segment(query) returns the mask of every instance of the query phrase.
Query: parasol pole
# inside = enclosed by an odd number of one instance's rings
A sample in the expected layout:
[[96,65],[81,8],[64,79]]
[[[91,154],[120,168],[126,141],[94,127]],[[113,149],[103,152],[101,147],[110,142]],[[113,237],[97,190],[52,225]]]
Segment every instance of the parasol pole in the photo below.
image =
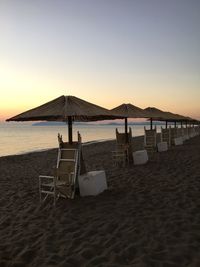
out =
[[125,118],[125,132],[126,144],[128,141],[128,120],[126,116]]
[[167,129],[168,125],[168,121],[166,120],[165,128]]
[[150,118],[150,128],[152,131],[152,118]]
[[68,116],[68,138],[69,144],[72,144],[72,117],[70,116]]

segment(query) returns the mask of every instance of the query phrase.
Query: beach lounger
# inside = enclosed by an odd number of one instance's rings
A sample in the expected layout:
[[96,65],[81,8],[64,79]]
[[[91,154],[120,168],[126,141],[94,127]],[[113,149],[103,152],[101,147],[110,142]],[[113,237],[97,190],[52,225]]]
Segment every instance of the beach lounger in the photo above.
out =
[[145,131],[144,138],[144,148],[147,150],[148,154],[151,153],[155,152],[156,150],[157,141],[156,140],[157,133],[156,132],[156,125],[154,129],[147,130],[145,126],[144,129],[144,133]]

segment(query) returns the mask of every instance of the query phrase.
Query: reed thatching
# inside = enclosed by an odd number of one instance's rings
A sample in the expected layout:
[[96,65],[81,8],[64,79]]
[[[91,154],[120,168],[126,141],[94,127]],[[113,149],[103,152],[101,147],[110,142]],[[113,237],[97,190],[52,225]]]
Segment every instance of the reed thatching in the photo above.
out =
[[167,113],[167,112],[161,110],[154,107],[147,107],[149,108],[145,108],[144,110],[146,113],[148,118],[149,118],[153,120],[160,120],[164,119],[168,116]]
[[73,121],[91,121],[106,120],[113,119],[122,118],[120,115],[115,115],[110,111],[106,109],[78,98],[73,96],[64,96],[64,95],[33,109],[29,110],[11,118],[7,119],[7,121],[40,121],[44,120],[49,121],[62,121],[67,122],[68,126],[68,137],[69,143],[72,143],[73,139],[72,129],[72,125]]
[[113,114],[112,112],[104,108],[88,102],[78,98],[74,96],[65,96],[63,95],[53,100],[35,108],[29,110],[11,118],[7,119],[7,121],[35,121],[39,120],[54,121],[63,121],[67,122],[70,117],[74,121],[92,121],[112,119],[121,118],[121,116]]
[[125,132],[127,143],[128,141],[128,118],[145,118],[147,114],[146,113],[143,109],[140,108],[129,103],[130,104],[122,104],[110,110],[114,113],[124,117],[125,119]]
[[145,118],[147,116],[146,112],[142,109],[129,103],[130,104],[123,104],[116,107],[110,110],[116,114],[129,118]]

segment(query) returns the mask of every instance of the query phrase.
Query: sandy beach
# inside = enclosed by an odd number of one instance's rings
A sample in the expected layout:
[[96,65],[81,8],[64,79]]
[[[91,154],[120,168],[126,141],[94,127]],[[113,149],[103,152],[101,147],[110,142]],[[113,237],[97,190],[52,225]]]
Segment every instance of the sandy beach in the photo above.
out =
[[[78,196],[73,200],[59,199],[55,209],[50,201],[40,206],[39,202],[38,181],[38,174],[52,174],[52,167],[56,165],[57,149],[24,155],[1,157],[0,161],[0,266],[62,266],[113,267],[124,266],[147,267],[200,267],[200,137],[198,136],[185,142],[184,145],[170,148],[167,152],[155,153],[146,165],[138,166],[131,165],[123,168],[118,168],[112,165],[111,153],[115,145],[114,140],[90,145],[83,147],[83,154],[86,164],[87,170],[105,170],[107,178],[109,189],[96,197],[86,197],[82,198]],[[134,150],[142,148],[143,137],[138,137],[134,139]]]

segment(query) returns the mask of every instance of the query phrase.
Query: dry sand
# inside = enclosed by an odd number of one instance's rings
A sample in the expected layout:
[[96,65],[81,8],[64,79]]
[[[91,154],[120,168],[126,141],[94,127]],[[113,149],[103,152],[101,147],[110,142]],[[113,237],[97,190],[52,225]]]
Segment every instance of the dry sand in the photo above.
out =
[[[105,169],[109,186],[109,190],[95,197],[88,197],[82,198],[78,196],[73,200],[60,199],[55,209],[51,201],[41,206],[39,205],[38,174],[51,174],[51,167],[56,164],[56,149],[43,152],[16,156],[0,157],[0,266],[85,266],[115,267],[119,266],[154,267],[186,267],[200,266],[200,137],[198,136],[188,141],[182,146],[172,148],[166,152],[155,154],[145,166],[131,166],[124,168],[115,168],[112,164],[110,151],[115,147],[113,141],[83,147],[87,170],[96,170]],[[141,149],[142,137],[134,139],[136,149]]]

